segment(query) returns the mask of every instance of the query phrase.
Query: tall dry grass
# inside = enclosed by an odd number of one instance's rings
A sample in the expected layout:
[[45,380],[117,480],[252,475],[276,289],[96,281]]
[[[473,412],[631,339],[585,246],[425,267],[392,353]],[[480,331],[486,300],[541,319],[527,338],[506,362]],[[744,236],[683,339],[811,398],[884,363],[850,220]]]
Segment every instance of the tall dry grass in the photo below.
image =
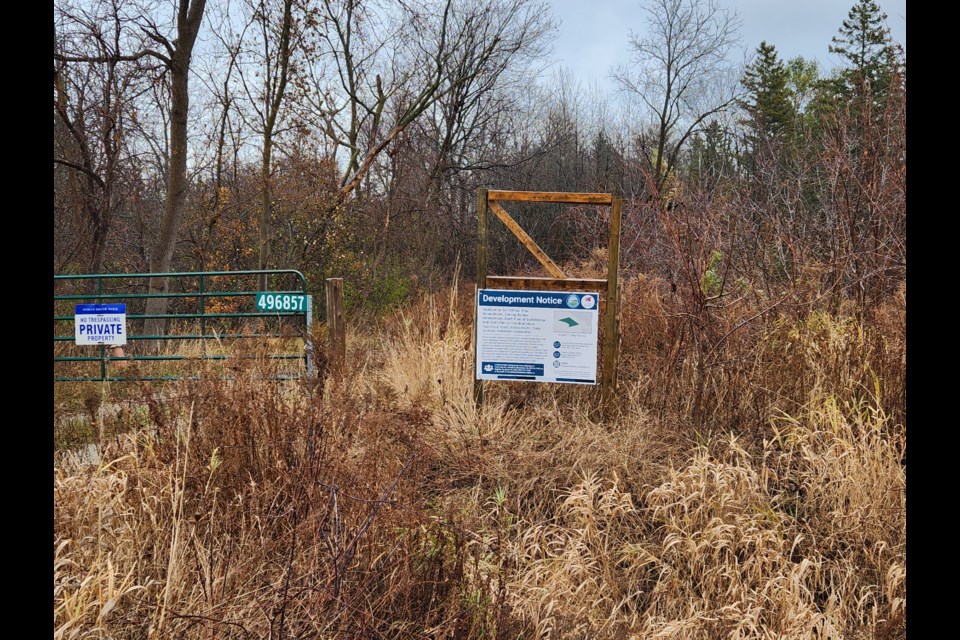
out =
[[[97,465],[67,450],[55,453],[54,624],[56,638],[899,638],[905,636],[905,432],[902,418],[902,352],[897,299],[871,321],[820,312],[758,319],[726,339],[716,366],[697,368],[696,344],[688,341],[668,288],[655,279],[629,278],[625,288],[623,362],[616,414],[606,421],[596,411],[597,389],[571,386],[489,383],[484,409],[478,412],[472,401],[472,287],[423,297],[380,326],[354,330],[348,337],[348,368],[341,375],[326,370],[322,389],[263,381],[264,362],[252,358],[228,382],[214,376],[175,387],[168,399],[144,398],[151,411],[118,413],[100,446]],[[731,306],[715,321],[736,327],[751,311]],[[689,395],[699,389],[703,408],[696,422]]]
[[605,480],[592,473],[566,491],[554,518],[528,527],[516,540],[521,569],[514,583],[518,606],[536,625],[536,637],[741,638],[810,638],[903,637],[906,601],[904,555],[905,508],[902,436],[890,436],[886,419],[872,409],[854,408],[845,413],[835,402],[825,401],[824,406],[788,423],[768,441],[759,456],[745,451],[734,436],[697,449],[685,464],[669,470],[661,483],[636,496],[624,491],[617,476]]

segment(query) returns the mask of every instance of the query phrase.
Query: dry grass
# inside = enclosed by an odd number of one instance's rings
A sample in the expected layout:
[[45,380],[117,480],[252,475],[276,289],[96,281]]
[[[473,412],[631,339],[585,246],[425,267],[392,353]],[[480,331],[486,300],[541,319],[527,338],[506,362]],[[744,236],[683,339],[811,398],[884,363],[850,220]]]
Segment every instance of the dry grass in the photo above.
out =
[[[348,335],[348,371],[326,377],[322,392],[262,381],[264,362],[253,358],[229,382],[214,378],[178,385],[168,399],[144,398],[145,411],[116,414],[95,466],[66,450],[55,454],[54,619],[56,638],[611,638],[901,638],[905,636],[905,432],[902,420],[902,338],[896,299],[869,324],[824,313],[758,319],[731,335],[709,368],[697,367],[697,350],[662,282],[636,278],[627,281],[624,326],[624,356],[617,416],[603,421],[596,413],[596,388],[492,383],[482,412],[472,402],[472,290],[425,296],[383,325]],[[749,309],[731,308],[715,319],[721,329],[749,318]],[[701,388],[699,415],[687,396]]]
[[901,460],[906,450],[902,431],[890,429],[890,422],[877,410],[858,406],[845,411],[831,399],[798,419],[786,419],[758,454],[747,453],[733,437],[697,449],[683,465],[666,471],[660,484],[631,495],[618,473],[589,473],[560,495],[553,515],[522,519],[513,548],[517,572],[510,586],[511,602],[535,626],[533,637],[804,638],[903,637],[905,610],[905,473]]

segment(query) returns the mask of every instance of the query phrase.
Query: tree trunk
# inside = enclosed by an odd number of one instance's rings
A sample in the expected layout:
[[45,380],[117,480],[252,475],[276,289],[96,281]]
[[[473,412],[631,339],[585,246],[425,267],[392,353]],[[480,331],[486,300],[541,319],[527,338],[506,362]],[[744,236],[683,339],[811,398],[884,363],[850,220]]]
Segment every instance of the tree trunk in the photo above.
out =
[[[180,0],[178,10],[176,47],[171,56],[169,65],[171,80],[170,155],[166,202],[158,239],[150,259],[150,273],[161,273],[170,271],[180,223],[183,217],[188,186],[187,173],[187,131],[189,107],[189,67],[206,0]],[[164,315],[168,310],[168,297],[147,298],[146,315]],[[165,318],[147,318],[144,325],[144,333],[148,335],[159,335],[164,332]],[[149,289],[150,294],[164,294],[169,292],[169,277],[150,278]],[[159,341],[149,341],[154,350],[160,347]]]
[[[270,181],[272,137],[265,137],[263,155],[263,161],[261,173],[262,183],[262,206],[259,233],[259,241],[260,245],[258,269],[267,270],[270,256],[270,239],[272,215],[272,197]],[[261,274],[258,278],[260,291],[268,290],[267,274]]]
[[[264,270],[268,268],[270,257],[270,240],[272,221],[272,198],[271,185],[273,136],[283,100],[288,79],[289,65],[291,54],[290,40],[292,27],[292,0],[285,0],[278,53],[279,59],[279,74],[275,87],[270,80],[270,60],[265,61],[267,72],[267,92],[269,99],[269,108],[264,125],[262,165],[261,169],[262,189],[262,205],[259,232],[259,242],[260,246],[258,268]],[[268,278],[266,274],[261,274],[258,279],[260,291],[268,290]]]

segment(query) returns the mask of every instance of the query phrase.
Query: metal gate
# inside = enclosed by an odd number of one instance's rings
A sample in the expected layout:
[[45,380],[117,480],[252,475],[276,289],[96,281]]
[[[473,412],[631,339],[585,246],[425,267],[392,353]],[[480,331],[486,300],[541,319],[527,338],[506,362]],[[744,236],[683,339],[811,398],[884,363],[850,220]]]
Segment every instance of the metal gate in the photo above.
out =
[[[308,294],[305,277],[297,270],[231,271],[65,275],[54,276],[54,380],[58,382],[81,381],[114,381],[199,379],[196,362],[219,361],[224,364],[220,375],[230,376],[230,361],[265,358],[276,365],[270,379],[296,379],[314,372],[312,339],[312,297]],[[107,344],[92,346],[75,344],[74,326],[76,303],[99,304],[125,303],[127,311],[126,345],[118,350]],[[167,298],[167,313],[146,314],[147,300],[151,298]],[[169,278],[170,286],[166,293],[149,293],[148,285],[151,278]],[[148,320],[163,320],[164,331],[147,334],[144,330]],[[261,291],[257,284],[265,275],[269,291]],[[259,353],[252,353],[253,347],[259,347]]]

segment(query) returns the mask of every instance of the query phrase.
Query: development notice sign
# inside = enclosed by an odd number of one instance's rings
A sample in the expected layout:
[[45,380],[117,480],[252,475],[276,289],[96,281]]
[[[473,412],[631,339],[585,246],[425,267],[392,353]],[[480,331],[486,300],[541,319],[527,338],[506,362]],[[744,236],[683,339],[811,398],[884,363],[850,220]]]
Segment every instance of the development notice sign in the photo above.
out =
[[584,384],[597,384],[598,307],[599,294],[594,292],[564,292],[480,289],[478,293],[477,306],[476,380],[516,380]]
[[75,309],[75,341],[77,345],[123,345],[127,344],[126,323],[126,303],[118,304],[76,304]]

